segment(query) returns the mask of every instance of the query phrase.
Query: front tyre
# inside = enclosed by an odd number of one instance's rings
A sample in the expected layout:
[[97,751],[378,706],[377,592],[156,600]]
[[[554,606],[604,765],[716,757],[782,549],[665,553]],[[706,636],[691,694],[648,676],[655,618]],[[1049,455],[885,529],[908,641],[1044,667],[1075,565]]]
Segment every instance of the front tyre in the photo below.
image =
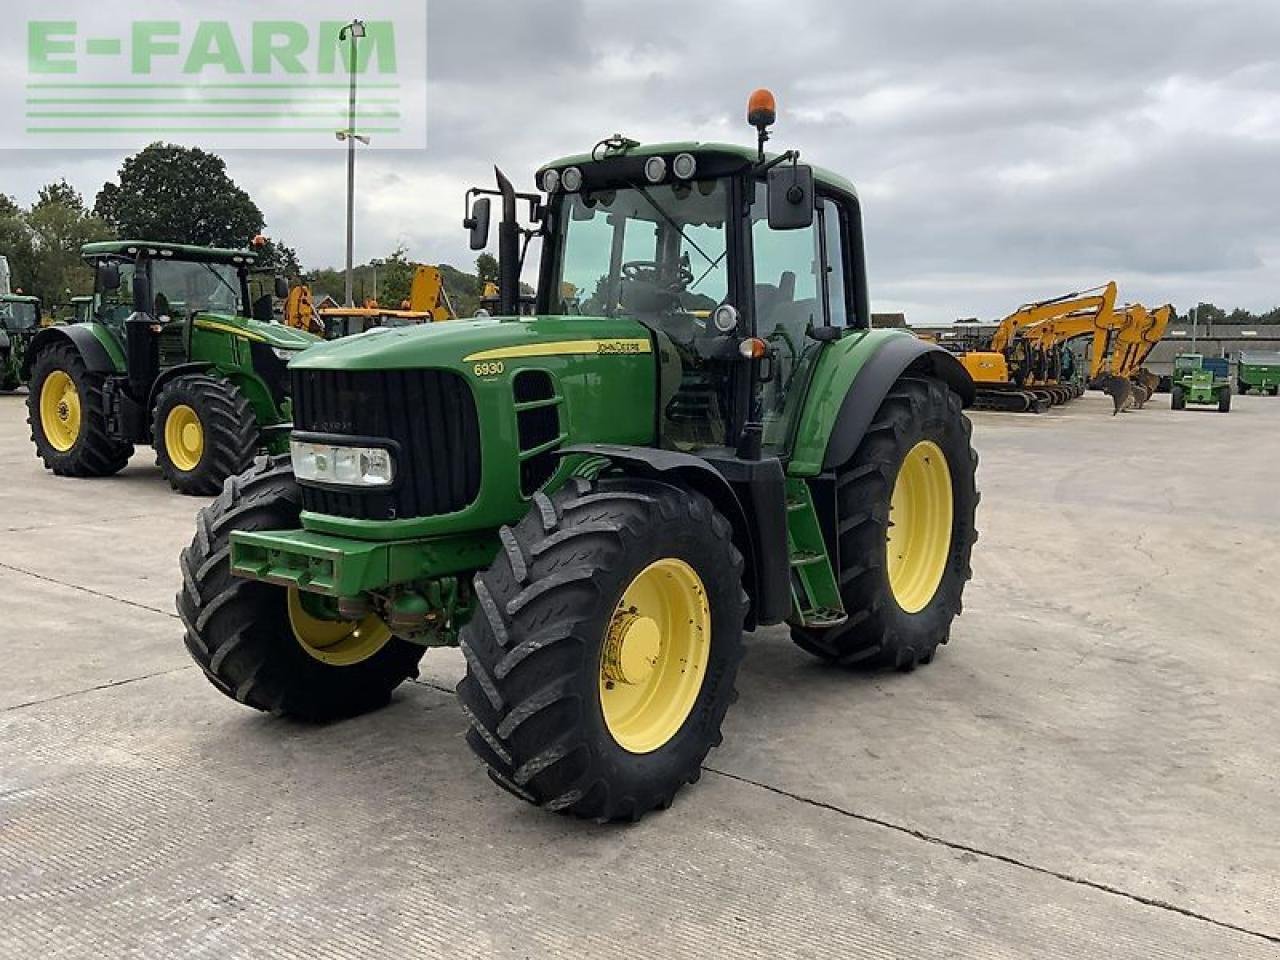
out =
[[215,687],[226,695],[257,709],[319,722],[355,715],[385,705],[394,689],[416,673],[424,648],[396,637],[375,615],[358,622],[345,621],[326,608],[324,599],[295,590],[231,575],[228,542],[233,530],[293,529],[299,526],[300,494],[286,456],[262,461],[248,473],[230,479],[219,498],[198,513],[196,537],[180,556],[184,584],[175,601],[186,630],[184,639],[189,652]]
[[252,465],[258,445],[258,426],[250,404],[241,391],[230,381],[205,374],[177,376],[160,390],[153,408],[153,440],[158,466],[173,489],[183,494],[210,496],[218,493],[227,478],[245,471]]
[[947,642],[952,621],[961,611],[963,587],[971,575],[970,556],[976,538],[975,513],[979,497],[976,487],[977,456],[970,445],[971,427],[956,394],[934,378],[901,377],[882,403],[852,460],[837,471],[841,595],[849,619],[842,625],[824,629],[793,627],[793,640],[812,655],[841,664],[909,670],[932,659],[938,645]]
[[467,738],[497,784],[532,804],[602,821],[635,820],[654,808],[666,809],[681,786],[698,780],[705,754],[720,742],[722,719],[735,696],[734,683],[741,656],[746,597],[742,587],[743,558],[733,544],[730,524],[702,494],[655,481],[609,478],[594,483],[578,478],[553,495],[535,494],[533,509],[514,527],[500,530],[503,548],[490,568],[475,579],[478,609],[460,637],[468,671],[457,692],[472,725]]
[[59,343],[40,352],[33,365],[27,400],[29,426],[37,454],[47,469],[60,476],[81,477],[104,477],[117,473],[127,464],[134,451],[133,445],[111,437],[108,432],[103,397],[103,376],[89,371],[78,349],[72,343]]

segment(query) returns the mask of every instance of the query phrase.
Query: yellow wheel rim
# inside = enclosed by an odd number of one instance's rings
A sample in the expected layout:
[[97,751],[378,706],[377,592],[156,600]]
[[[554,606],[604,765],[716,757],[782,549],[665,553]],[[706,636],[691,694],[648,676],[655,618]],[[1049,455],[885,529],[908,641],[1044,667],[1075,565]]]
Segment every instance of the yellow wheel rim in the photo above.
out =
[[62,370],[55,370],[47,376],[41,388],[39,404],[41,427],[48,442],[59,452],[66,452],[72,449],[79,437],[82,419],[80,398],[75,383],[69,374]]
[[392,632],[380,618],[372,614],[357,622],[324,619],[313,616],[304,608],[300,591],[296,588],[288,588],[288,616],[295,638],[306,652],[316,659],[333,666],[351,666],[368,659],[378,652],[391,640]]
[[172,408],[165,419],[164,430],[165,449],[171,462],[176,469],[185,472],[190,472],[198,467],[204,452],[204,434],[202,425],[198,415],[192,407],[184,404]]
[[907,454],[899,470],[892,494],[887,547],[888,578],[891,591],[900,608],[907,613],[916,613],[924,609],[933,598],[944,575],[950,550],[953,518],[952,485],[946,456],[936,443],[925,440],[917,443]]
[[639,754],[657,751],[677,734],[692,711],[705,678],[711,643],[711,618],[704,584],[692,567],[680,559],[668,558],[651,563],[629,583],[610,620],[602,648],[599,676],[599,694],[604,720],[613,739],[625,750]]

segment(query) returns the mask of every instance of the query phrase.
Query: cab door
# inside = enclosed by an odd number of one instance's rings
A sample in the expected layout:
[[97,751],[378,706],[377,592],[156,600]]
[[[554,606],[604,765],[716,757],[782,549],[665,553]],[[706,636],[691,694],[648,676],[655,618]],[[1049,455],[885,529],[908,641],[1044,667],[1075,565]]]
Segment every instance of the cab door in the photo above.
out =
[[853,313],[850,292],[850,260],[845,239],[848,234],[845,211],[834,197],[818,196],[815,220],[809,228],[776,231],[769,227],[766,186],[759,182],[750,214],[750,244],[753,273],[752,307],[756,333],[769,347],[768,360],[763,364],[757,400],[760,419],[764,425],[764,445],[777,455],[785,455],[790,444],[791,435],[816,359],[835,332],[849,326]]

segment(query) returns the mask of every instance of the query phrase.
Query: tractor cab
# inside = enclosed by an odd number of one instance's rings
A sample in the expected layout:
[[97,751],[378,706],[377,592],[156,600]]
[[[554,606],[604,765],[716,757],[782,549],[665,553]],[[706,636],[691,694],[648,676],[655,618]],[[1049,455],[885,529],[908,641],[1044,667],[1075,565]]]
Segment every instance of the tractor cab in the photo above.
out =
[[0,295],[0,390],[10,391],[16,388],[24,379],[21,373],[29,343],[39,328],[42,318],[40,300],[35,297],[11,293]]
[[[766,111],[756,117],[761,138],[758,150],[731,144],[684,142],[643,145],[618,135],[599,142],[590,153],[564,157],[543,166],[535,176],[545,196],[515,193],[500,174],[498,191],[471,190],[475,203],[468,218],[477,250],[487,239],[488,194],[499,196],[510,210],[526,200],[534,227],[522,233],[542,238],[536,316],[631,318],[651,334],[656,345],[661,445],[686,452],[717,446],[790,454],[795,444],[800,405],[822,345],[868,329],[870,316],[861,237],[861,210],[854,185],[834,173],[802,164],[795,150],[768,156],[762,149],[772,115]],[[521,314],[517,299],[502,296],[516,287],[517,235],[506,216],[500,229],[498,314]]]

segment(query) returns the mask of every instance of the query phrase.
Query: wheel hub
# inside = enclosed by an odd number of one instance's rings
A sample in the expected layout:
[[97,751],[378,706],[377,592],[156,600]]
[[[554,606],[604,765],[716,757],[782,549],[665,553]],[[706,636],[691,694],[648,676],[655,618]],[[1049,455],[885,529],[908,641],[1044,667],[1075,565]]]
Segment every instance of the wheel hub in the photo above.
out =
[[635,685],[644,683],[652,673],[661,652],[661,637],[658,625],[652,618],[639,615],[632,610],[618,614],[611,622],[604,651],[603,671],[610,682]]

